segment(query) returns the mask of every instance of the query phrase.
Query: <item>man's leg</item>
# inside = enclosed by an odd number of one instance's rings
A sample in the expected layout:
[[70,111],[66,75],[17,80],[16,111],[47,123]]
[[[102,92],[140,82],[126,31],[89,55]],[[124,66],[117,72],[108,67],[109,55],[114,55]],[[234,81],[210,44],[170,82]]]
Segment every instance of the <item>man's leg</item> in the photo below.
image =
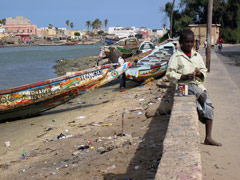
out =
[[217,142],[212,139],[212,128],[213,120],[205,118],[205,122],[206,134],[204,144],[209,145],[218,146],[222,146],[222,144]]

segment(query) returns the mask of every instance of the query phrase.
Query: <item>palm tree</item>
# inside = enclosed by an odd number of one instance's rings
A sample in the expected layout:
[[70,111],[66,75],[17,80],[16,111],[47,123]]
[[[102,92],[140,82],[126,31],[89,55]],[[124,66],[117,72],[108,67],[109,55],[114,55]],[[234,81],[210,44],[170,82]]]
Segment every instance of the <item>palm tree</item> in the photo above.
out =
[[95,29],[99,29],[102,25],[101,21],[97,18],[98,19],[95,19],[92,23],[92,28]]
[[52,23],[51,25],[50,23],[48,26],[48,29],[52,29],[53,27]]
[[72,21],[70,24],[71,30],[74,26],[74,23]]
[[104,22],[105,30],[107,27],[108,23],[108,19],[105,19]]
[[86,25],[89,31],[89,27],[91,26],[91,21],[87,20],[89,21],[86,21]]
[[70,20],[69,22],[69,20],[66,20],[66,24],[69,29]]

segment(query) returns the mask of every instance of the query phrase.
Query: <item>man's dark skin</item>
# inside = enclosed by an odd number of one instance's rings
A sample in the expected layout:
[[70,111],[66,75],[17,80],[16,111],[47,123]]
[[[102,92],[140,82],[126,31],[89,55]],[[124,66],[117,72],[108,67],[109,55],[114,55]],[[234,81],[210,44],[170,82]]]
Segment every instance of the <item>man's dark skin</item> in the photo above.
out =
[[[218,146],[222,146],[222,144],[217,142],[213,140],[211,135],[212,133],[212,125],[213,121],[212,119],[208,119],[204,117],[203,116],[203,121],[205,124],[206,134],[204,142],[204,144],[209,145]],[[190,53],[194,45],[194,35],[192,34],[188,34],[190,35],[186,35],[181,41],[180,39],[181,49],[181,50],[187,53]],[[188,74],[182,75],[180,79],[180,80],[184,81],[189,80],[193,80],[195,75],[195,77],[199,77],[201,79],[203,78],[203,74],[201,72],[196,69],[195,72]],[[203,107],[206,100],[206,95],[207,94],[203,93],[199,96],[198,102],[199,100],[200,105]]]

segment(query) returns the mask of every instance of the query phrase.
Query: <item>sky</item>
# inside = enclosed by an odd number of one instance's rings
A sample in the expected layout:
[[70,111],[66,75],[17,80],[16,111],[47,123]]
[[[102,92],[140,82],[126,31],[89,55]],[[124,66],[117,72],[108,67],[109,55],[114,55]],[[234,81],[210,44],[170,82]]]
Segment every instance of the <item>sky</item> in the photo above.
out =
[[[74,29],[86,29],[86,21],[93,21],[98,17],[103,23],[105,19],[108,19],[108,26],[122,26],[127,27],[131,26],[140,27],[146,27],[151,29],[155,29],[162,28],[163,24],[167,24],[169,27],[169,20],[165,14],[162,10],[167,2],[172,2],[172,0],[0,0],[0,19],[8,17],[24,16],[26,18],[30,18],[31,24],[35,24],[39,27],[46,27],[51,24],[59,28],[66,27],[66,20],[69,20],[74,23]],[[176,0],[176,8],[180,0]]]

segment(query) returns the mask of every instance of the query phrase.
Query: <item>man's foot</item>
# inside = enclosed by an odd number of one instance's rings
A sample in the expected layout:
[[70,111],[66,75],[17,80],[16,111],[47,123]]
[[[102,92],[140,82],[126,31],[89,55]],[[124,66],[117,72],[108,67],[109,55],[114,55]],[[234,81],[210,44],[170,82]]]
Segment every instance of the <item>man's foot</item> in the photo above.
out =
[[122,92],[126,92],[126,89],[123,88],[119,91]]
[[222,146],[222,144],[217,142],[210,138],[208,139],[206,138],[204,142],[204,144],[208,145],[217,146]]

